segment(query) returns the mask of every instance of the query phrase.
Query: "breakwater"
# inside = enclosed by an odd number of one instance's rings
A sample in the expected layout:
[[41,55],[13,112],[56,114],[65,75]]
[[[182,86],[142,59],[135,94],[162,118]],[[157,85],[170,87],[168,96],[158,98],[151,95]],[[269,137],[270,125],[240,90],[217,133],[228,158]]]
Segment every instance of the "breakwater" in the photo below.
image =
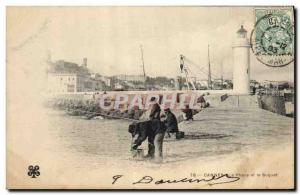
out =
[[271,112],[286,116],[293,116],[293,109],[291,113],[291,111],[287,111],[286,107],[287,103],[289,103],[293,104],[294,102],[293,94],[282,95],[274,94],[260,94],[257,96],[259,108],[270,111]]
[[[65,110],[69,115],[78,116],[84,116],[88,119],[98,116],[101,116],[107,118],[114,118],[116,119],[120,118],[138,120],[143,113],[148,110],[150,105],[154,103],[159,103],[162,110],[168,108],[172,110],[174,114],[179,116],[181,112],[184,112],[187,108],[196,111],[209,106],[209,103],[206,102],[204,98],[205,94],[195,93],[144,93],[136,94],[128,92],[129,93],[122,93],[106,92],[104,93],[82,94],[67,94],[51,98],[47,101],[46,106],[61,110]],[[155,101],[150,101],[153,97]]]

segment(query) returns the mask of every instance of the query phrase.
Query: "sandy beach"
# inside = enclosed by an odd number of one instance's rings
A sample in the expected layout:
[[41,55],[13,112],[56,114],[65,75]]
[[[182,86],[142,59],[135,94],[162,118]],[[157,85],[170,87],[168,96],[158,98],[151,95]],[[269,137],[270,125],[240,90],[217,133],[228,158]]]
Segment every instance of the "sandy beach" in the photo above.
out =
[[[26,175],[20,177],[19,172],[24,171],[29,163],[38,163],[41,168],[42,177],[32,183],[32,187],[39,183],[40,188],[121,188],[151,188],[159,189],[170,188],[174,189],[179,188],[199,189],[206,188],[237,188],[241,189],[256,188],[293,188],[293,142],[294,138],[293,131],[293,118],[289,118],[256,108],[233,108],[211,107],[195,115],[193,122],[183,122],[179,124],[179,129],[185,132],[185,138],[179,141],[174,138],[166,138],[164,142],[164,161],[160,164],[150,161],[139,161],[131,159],[130,148],[131,136],[128,132],[128,126],[130,122],[122,120],[88,120],[78,117],[68,116],[63,112],[47,112],[48,122],[48,132],[35,132],[31,138],[38,136],[42,139],[18,139],[19,144],[24,146],[26,142],[32,143],[30,148],[24,147],[18,148],[17,143],[15,149],[22,152],[17,154],[13,152],[8,161],[13,168],[15,163],[22,163],[24,170],[17,169],[9,169],[10,177],[7,178],[9,185],[21,188],[31,188],[28,184],[22,185],[23,181],[28,180]],[[226,174],[238,178],[238,181],[212,185],[215,181],[192,183],[180,182],[168,184],[155,184],[155,181],[162,179],[166,180],[197,179],[210,179],[214,175],[218,176]],[[145,176],[151,177],[154,181],[146,180],[141,182],[151,182],[146,184],[132,184],[141,180]],[[33,159],[40,159],[29,162],[24,157],[29,156]],[[115,175],[123,175],[113,184]],[[146,151],[148,146],[146,141],[141,147]],[[222,178],[217,181],[225,182],[231,180],[227,178]],[[36,150],[32,152],[32,145],[36,145]],[[251,120],[247,120],[251,114]]]

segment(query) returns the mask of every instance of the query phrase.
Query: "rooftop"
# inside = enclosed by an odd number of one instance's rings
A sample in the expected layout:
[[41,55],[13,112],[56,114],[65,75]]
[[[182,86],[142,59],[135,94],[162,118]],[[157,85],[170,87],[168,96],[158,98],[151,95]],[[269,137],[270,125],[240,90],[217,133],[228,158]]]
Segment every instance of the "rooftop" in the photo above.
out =
[[87,68],[83,66],[79,66],[78,64],[72,62],[68,62],[63,60],[59,60],[55,62],[51,62],[50,65],[51,66],[49,72],[50,73],[71,73],[82,74],[86,74],[88,73],[88,69]]

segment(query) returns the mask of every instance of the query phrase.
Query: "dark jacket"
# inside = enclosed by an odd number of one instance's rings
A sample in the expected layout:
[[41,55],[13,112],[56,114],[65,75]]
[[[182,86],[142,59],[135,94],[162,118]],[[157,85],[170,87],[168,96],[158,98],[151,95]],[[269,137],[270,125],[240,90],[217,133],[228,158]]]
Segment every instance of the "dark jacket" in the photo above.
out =
[[[134,137],[137,135],[138,135],[136,139],[133,142],[132,149],[135,150],[148,138],[149,146],[147,147],[152,148],[154,144],[154,139],[156,134],[165,132],[166,129],[164,123],[156,119],[151,121],[146,121],[135,123],[130,124],[128,130],[130,134],[131,132],[132,137]],[[153,152],[151,148],[150,154],[151,153]]]
[[193,110],[189,108],[187,108],[183,110],[184,114],[185,112],[186,120],[190,120],[193,119]]
[[159,105],[157,103],[153,105],[151,109],[150,116],[150,120],[154,120],[155,119],[160,120],[160,114],[161,110]]
[[166,121],[165,119],[166,128],[167,132],[172,132],[170,133],[177,132],[178,132],[178,123],[176,117],[173,113],[169,111],[170,112],[166,112]]

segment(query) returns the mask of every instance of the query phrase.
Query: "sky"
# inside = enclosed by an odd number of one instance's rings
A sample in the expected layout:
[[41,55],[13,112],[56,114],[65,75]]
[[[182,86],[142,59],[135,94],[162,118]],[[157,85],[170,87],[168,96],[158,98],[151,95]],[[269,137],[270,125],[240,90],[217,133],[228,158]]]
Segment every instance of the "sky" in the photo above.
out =
[[[52,61],[61,59],[81,64],[83,56],[88,58],[88,67],[93,71],[107,76],[119,74],[142,74],[140,45],[143,45],[145,68],[146,74],[150,76],[162,76],[175,77],[180,75],[179,62],[179,57],[182,53],[191,63],[186,62],[191,70],[191,75],[203,79],[207,79],[206,71],[208,64],[208,44],[210,48],[210,58],[213,78],[221,77],[221,64],[223,64],[223,72],[224,78],[232,79],[232,45],[236,36],[236,32],[242,23],[248,32],[249,37],[254,26],[254,11],[252,7],[17,7],[9,7],[7,13],[7,53],[22,58],[29,64],[40,63],[39,69],[44,70],[46,65],[44,61],[50,53]],[[293,81],[294,63],[281,68],[275,68],[269,67],[259,62],[250,49],[250,77],[259,81],[268,80],[278,80]]]

